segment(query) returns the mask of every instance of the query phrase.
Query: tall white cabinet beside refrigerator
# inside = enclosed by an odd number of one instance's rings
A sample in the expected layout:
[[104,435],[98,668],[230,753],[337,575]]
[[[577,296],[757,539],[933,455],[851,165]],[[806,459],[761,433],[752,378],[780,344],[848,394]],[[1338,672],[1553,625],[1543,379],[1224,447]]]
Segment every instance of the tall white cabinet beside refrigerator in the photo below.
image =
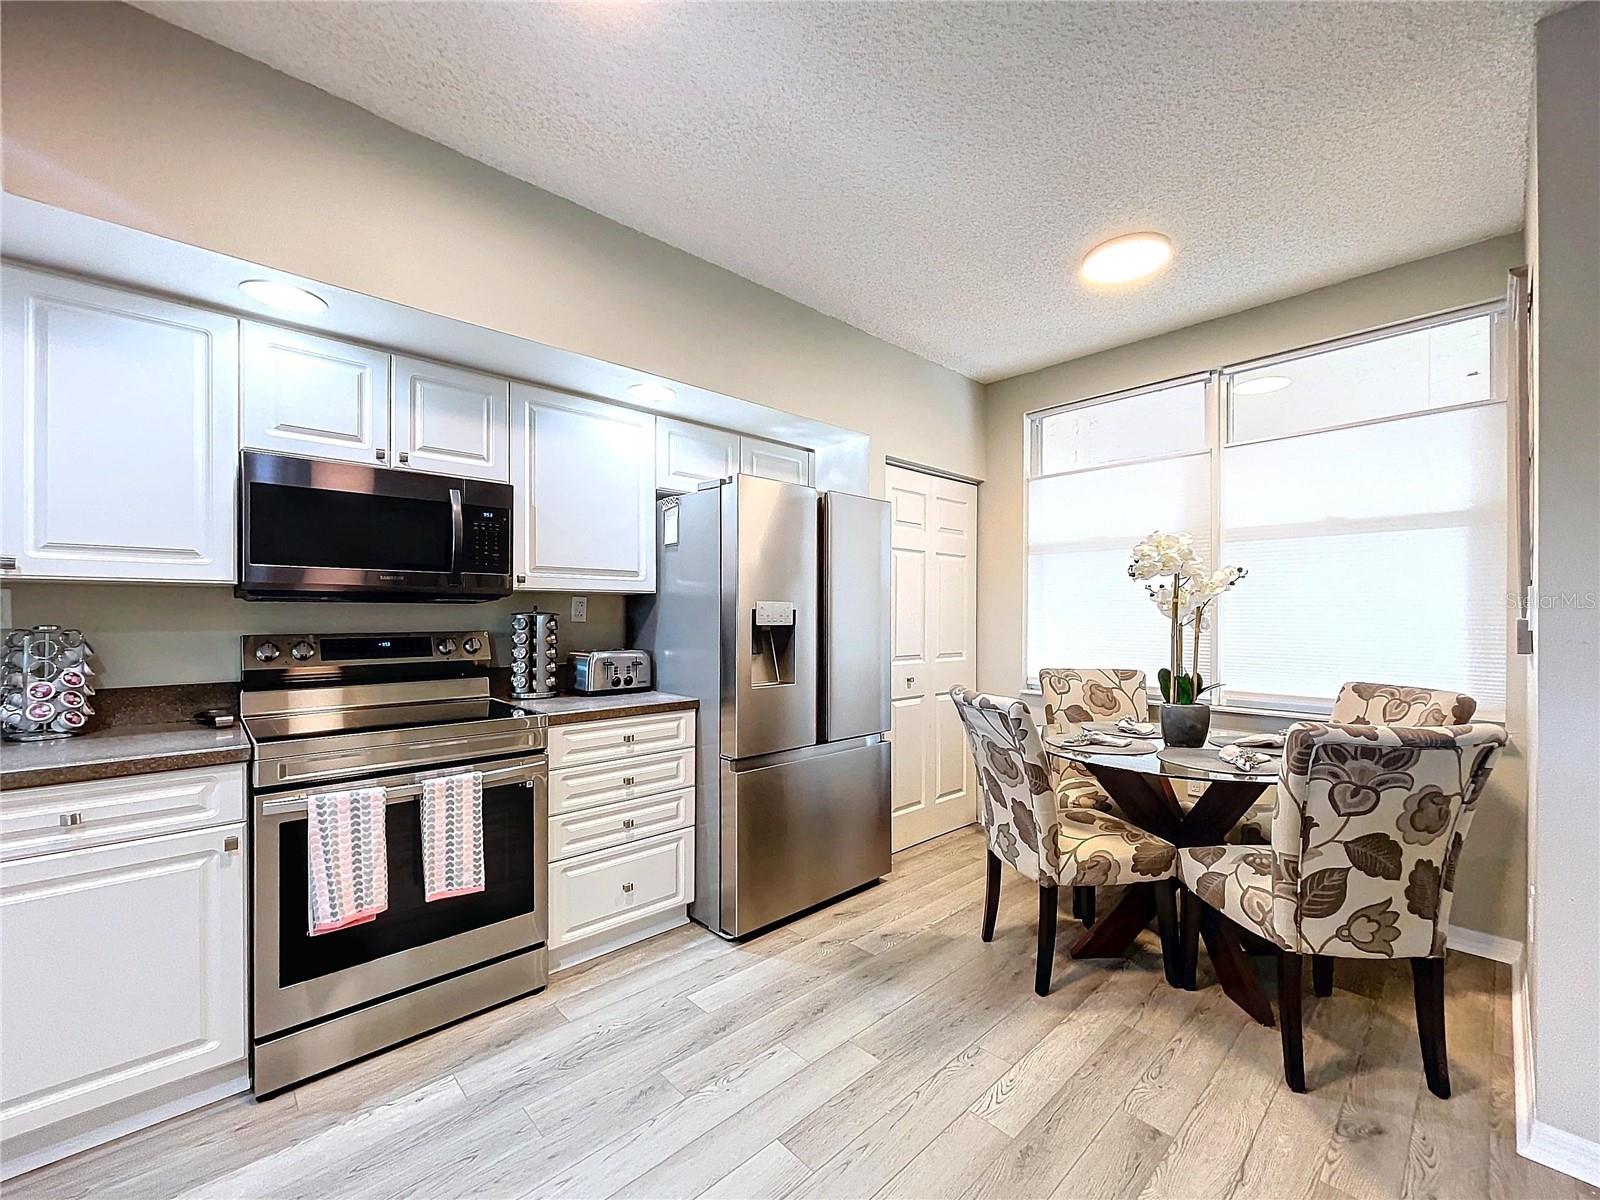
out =
[[660,503],[657,515],[657,593],[630,602],[632,644],[653,654],[657,687],[697,697],[697,803],[695,920],[725,937],[741,937],[870,882],[890,871],[889,620],[889,508],[883,501],[742,475]]

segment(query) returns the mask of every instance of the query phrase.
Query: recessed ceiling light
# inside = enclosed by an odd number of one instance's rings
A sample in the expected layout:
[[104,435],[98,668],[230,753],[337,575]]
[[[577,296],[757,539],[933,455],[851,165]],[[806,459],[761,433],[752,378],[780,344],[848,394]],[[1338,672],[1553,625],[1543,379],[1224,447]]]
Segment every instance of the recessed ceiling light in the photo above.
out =
[[1292,381],[1287,377],[1275,375],[1268,375],[1233,383],[1232,392],[1237,395],[1261,395],[1279,391],[1290,386]]
[[326,301],[309,291],[281,281],[260,279],[242,281],[238,287],[249,298],[269,307],[284,311],[306,314],[319,313],[327,308]]
[[1092,284],[1121,284],[1144,278],[1159,271],[1171,261],[1173,251],[1170,239],[1158,233],[1145,232],[1122,236],[1100,244],[1088,253],[1079,269],[1080,278]]
[[674,389],[657,381],[647,381],[629,386],[629,393],[636,399],[643,402],[655,404],[665,403],[673,399],[676,394]]

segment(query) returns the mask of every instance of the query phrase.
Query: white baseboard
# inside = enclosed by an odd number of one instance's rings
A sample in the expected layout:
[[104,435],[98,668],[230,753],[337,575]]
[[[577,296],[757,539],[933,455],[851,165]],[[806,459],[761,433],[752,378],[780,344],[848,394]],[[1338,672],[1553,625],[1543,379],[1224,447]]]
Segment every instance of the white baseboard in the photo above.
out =
[[1447,944],[1450,949],[1475,956],[1516,966],[1522,961],[1523,944],[1517,940],[1452,925],[1447,931]]
[[1517,1147],[1518,1155],[1600,1188],[1600,1145],[1539,1121],[1534,1115],[1534,1077],[1532,1071],[1531,1027],[1528,1020],[1528,988],[1525,973],[1520,959],[1513,964],[1511,1006],[1514,1095]]

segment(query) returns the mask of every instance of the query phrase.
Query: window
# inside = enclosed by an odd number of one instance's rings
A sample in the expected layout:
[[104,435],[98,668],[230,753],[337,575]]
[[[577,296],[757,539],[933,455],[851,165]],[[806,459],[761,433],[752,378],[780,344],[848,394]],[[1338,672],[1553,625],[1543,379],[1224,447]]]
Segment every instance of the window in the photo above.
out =
[[1189,530],[1207,561],[1243,565],[1250,577],[1220,600],[1202,671],[1226,684],[1220,702],[1238,706],[1325,713],[1341,681],[1361,679],[1459,689],[1475,696],[1486,716],[1504,712],[1507,614],[1507,434],[1497,341],[1501,310],[1485,308],[1030,416],[1027,672],[1031,683],[1042,666],[1139,666],[1153,674],[1167,656],[1166,625],[1125,570],[1130,545],[1150,529]]

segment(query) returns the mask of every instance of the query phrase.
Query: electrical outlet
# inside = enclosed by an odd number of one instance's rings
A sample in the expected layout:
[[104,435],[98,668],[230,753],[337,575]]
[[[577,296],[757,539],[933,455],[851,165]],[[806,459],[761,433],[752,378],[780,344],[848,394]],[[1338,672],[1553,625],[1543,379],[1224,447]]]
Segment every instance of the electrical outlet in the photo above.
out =
[[587,622],[587,597],[574,596],[571,603],[571,620],[575,623]]

